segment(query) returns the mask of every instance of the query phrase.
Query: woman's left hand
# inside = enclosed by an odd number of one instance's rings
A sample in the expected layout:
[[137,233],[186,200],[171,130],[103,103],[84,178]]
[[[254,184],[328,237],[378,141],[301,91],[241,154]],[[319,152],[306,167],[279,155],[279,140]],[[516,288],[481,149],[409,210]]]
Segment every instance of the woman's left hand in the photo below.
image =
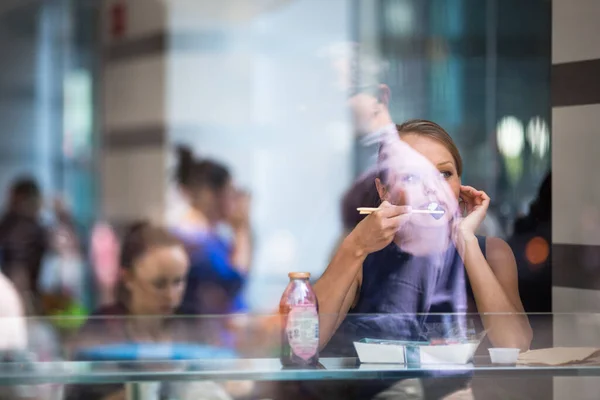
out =
[[485,218],[490,202],[489,196],[484,192],[476,189],[470,186],[461,186],[460,191],[460,197],[466,206],[466,216],[459,222],[459,230],[462,235],[474,235],[476,231]]

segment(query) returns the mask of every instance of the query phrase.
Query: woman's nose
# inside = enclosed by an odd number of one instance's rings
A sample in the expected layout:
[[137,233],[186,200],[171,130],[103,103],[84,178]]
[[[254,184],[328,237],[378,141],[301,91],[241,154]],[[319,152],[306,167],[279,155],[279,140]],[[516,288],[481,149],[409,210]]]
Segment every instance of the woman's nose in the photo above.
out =
[[436,194],[436,190],[433,182],[430,182],[427,180],[423,182],[423,190],[425,195],[427,196],[431,196]]
[[178,301],[180,297],[181,291],[180,287],[177,285],[171,285],[168,290],[166,294],[167,294],[167,297],[171,303],[174,303]]

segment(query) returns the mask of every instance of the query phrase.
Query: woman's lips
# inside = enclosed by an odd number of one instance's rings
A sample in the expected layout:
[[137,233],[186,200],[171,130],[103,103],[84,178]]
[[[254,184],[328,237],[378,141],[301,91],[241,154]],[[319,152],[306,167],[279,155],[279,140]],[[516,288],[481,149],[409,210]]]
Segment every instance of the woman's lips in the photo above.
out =
[[445,207],[436,202],[432,201],[421,205],[418,209],[432,211],[437,211],[434,213],[429,214],[431,217],[437,220],[441,219],[445,214],[447,212]]

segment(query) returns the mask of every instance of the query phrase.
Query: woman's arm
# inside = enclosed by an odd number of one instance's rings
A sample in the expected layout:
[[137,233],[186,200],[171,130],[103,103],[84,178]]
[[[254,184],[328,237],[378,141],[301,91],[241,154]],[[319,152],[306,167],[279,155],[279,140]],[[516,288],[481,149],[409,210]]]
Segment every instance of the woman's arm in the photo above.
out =
[[358,274],[367,255],[356,248],[350,235],[341,244],[326,270],[319,280],[315,283],[313,288],[319,303],[319,321],[320,347],[323,348],[328,342],[354,302],[358,288]]
[[230,259],[232,265],[240,274],[245,274],[249,271],[252,259],[252,246],[250,228],[246,226],[239,227],[234,230],[234,235],[233,248]]
[[464,249],[464,261],[468,277],[472,287],[478,311],[481,315],[484,326],[493,345],[499,347],[513,347],[528,351],[533,334],[519,296],[515,260],[510,248],[503,240],[496,238],[487,239],[487,261],[482,253],[475,235],[462,238]]
[[252,260],[252,246],[250,222],[250,195],[244,191],[236,190],[236,200],[235,211],[230,217],[230,224],[233,229],[234,234],[233,243],[233,247],[230,258],[231,265],[240,273],[245,274],[249,272]]
[[357,225],[355,229],[344,239],[326,270],[313,287],[319,303],[320,325],[319,329],[321,349],[326,345],[356,299],[356,293],[358,292],[360,276],[362,265],[368,254],[379,250],[390,244],[400,226],[405,220],[410,208],[402,206],[394,206],[384,201],[378,210],[367,217]]
[[528,350],[532,336],[532,332],[519,297],[517,280],[516,263],[510,247],[503,240],[494,238],[488,240],[487,261],[481,250],[477,239],[474,233],[485,216],[491,199],[483,192],[468,186],[461,186],[461,197],[467,206],[468,215],[459,224],[457,234],[457,247],[464,262],[468,277],[472,287],[478,311],[481,315],[484,326],[493,345],[500,347],[515,347],[524,350]]

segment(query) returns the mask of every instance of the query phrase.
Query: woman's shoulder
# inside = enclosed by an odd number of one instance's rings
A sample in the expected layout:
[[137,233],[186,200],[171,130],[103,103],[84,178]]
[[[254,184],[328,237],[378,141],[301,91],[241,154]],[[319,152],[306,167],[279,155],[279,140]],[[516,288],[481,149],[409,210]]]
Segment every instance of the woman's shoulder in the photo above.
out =
[[121,341],[125,339],[124,321],[123,316],[128,313],[125,307],[119,304],[114,304],[102,307],[90,314],[87,320],[79,330],[76,340],[76,348],[92,345],[106,344],[117,341]]
[[101,307],[89,315],[87,320],[81,328],[80,333],[84,334],[95,333],[105,330],[114,330],[116,326],[120,327],[122,324],[122,317],[127,315],[128,311],[125,306],[119,303],[113,304]]

